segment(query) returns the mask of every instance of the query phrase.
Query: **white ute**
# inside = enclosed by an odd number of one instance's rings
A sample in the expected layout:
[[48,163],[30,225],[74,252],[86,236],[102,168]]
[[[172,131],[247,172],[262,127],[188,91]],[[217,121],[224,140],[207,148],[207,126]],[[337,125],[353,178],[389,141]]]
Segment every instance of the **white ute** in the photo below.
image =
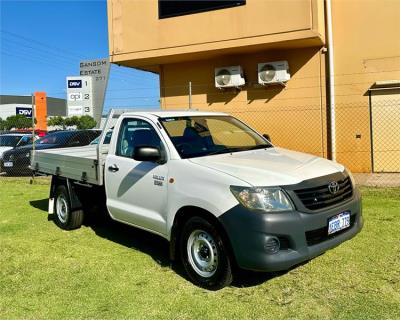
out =
[[[179,258],[193,282],[208,289],[219,289],[231,283],[235,268],[263,271],[284,270],[317,256],[356,235],[362,227],[361,197],[350,173],[340,164],[315,156],[275,147],[265,138],[234,117],[223,113],[190,111],[128,112],[121,110],[111,110],[98,144],[74,148],[37,151],[32,158],[31,167],[35,172],[52,175],[48,213],[53,213],[58,226],[68,230],[80,227],[88,208],[99,207],[113,219],[157,234],[169,240],[171,259]],[[109,145],[104,144],[105,137],[112,128],[112,136]]]

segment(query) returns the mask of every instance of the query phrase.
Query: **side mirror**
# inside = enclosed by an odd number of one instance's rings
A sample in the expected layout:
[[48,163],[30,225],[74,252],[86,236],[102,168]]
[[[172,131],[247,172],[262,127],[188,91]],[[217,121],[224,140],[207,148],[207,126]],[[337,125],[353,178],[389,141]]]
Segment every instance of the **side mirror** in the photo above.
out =
[[134,160],[139,161],[143,161],[158,162],[160,161],[162,157],[159,148],[150,146],[139,146],[134,148],[133,157]]
[[13,148],[24,146],[28,144],[28,142],[26,141],[21,141]]
[[263,134],[263,137],[270,142],[272,142],[270,137],[269,134]]

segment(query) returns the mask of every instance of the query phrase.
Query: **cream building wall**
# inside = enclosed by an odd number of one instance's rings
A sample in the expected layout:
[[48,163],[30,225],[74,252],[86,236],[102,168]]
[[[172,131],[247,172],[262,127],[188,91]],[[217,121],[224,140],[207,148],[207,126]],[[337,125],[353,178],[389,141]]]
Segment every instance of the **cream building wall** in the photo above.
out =
[[[108,0],[110,60],[115,63],[160,73],[160,104],[163,109],[188,109],[188,84],[192,83],[192,100],[194,109],[227,111],[246,121],[261,133],[268,133],[276,145],[328,157],[329,140],[327,102],[327,59],[325,35],[324,0],[247,0],[244,6],[163,19],[158,19],[158,0]],[[376,81],[400,80],[400,0],[332,0],[332,7],[335,77],[337,160],[356,172],[385,171],[400,171],[400,159],[398,166],[378,165],[376,161],[380,145],[387,149],[396,148],[395,136],[400,136],[400,116],[396,113],[400,108],[398,104],[398,91],[388,90],[379,93],[379,99],[374,99],[378,91],[370,91]],[[285,86],[261,87],[257,84],[257,63],[287,59],[292,77]],[[214,68],[232,65],[242,65],[247,83],[240,91],[216,89],[214,85]],[[388,116],[392,118],[390,123],[393,128],[389,133],[382,133]],[[386,153],[389,163],[396,153]],[[385,136],[385,143],[372,142]],[[375,118],[371,120],[371,107],[375,110]],[[390,112],[384,107],[384,103],[389,104]]]
[[[337,136],[338,162],[353,163],[352,169],[357,171],[368,172],[372,170],[371,153],[370,100],[368,91],[376,81],[389,80],[400,80],[400,1],[394,0],[369,0],[359,1],[355,0],[347,1],[334,0],[332,6],[334,46],[334,52],[338,132]],[[395,98],[391,96],[392,91],[387,90],[387,97],[380,102],[381,106],[396,105],[400,108]],[[377,115],[375,131],[386,124],[385,107]],[[400,117],[397,117],[397,126],[393,127],[393,135],[387,138],[395,144],[396,136],[400,136]],[[356,138],[357,133],[362,138]],[[393,148],[388,144],[387,149]],[[397,170],[400,171],[400,164]]]
[[[325,84],[321,83],[320,75],[324,68],[323,61],[325,57],[318,48],[305,48],[294,50],[278,50],[242,55],[230,55],[212,59],[199,61],[165,65],[161,70],[161,109],[183,109],[188,108],[188,82],[192,82],[192,102],[193,108],[210,111],[220,111],[231,113],[252,126],[261,133],[268,133],[276,144],[293,149],[326,156],[326,127]],[[282,60],[289,60],[290,70],[292,78],[285,87],[279,85],[267,87],[260,86],[257,82],[257,63],[262,62]],[[214,67],[241,65],[245,72],[246,84],[241,90],[231,89],[220,90],[214,87]]]
[[278,44],[289,46],[315,46],[323,43],[324,37],[323,4],[321,0],[246,0],[247,5],[164,19],[158,19],[158,0],[108,0],[108,7],[109,45],[111,62],[151,70],[157,70],[158,65],[202,58],[208,58],[213,55],[218,56],[221,52],[240,53],[244,51],[251,51],[274,47]]

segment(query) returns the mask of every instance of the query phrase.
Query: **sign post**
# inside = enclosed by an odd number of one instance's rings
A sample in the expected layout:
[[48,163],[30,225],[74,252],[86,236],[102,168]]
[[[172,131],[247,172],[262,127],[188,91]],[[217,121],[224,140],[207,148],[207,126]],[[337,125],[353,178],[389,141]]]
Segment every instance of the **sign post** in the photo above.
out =
[[35,94],[31,94],[31,106],[32,126],[32,151],[31,158],[32,160],[35,156],[35,111],[34,113],[35,107]]
[[104,105],[105,94],[109,76],[110,64],[108,59],[99,59],[95,60],[81,61],[80,64],[80,76],[92,76],[93,104],[93,116],[99,128]]

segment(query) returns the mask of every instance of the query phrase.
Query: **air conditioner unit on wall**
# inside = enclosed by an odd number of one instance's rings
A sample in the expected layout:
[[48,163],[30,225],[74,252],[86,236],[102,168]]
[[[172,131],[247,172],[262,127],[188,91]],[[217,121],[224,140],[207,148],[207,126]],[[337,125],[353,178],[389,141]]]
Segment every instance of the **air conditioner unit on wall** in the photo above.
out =
[[287,61],[273,61],[275,62],[258,63],[258,83],[262,85],[275,84],[283,84],[290,79],[289,66]]
[[223,67],[215,68],[215,87],[220,89],[224,88],[228,88],[235,87],[237,88],[244,85],[245,84],[245,80],[243,75],[243,71],[241,67],[242,66],[231,66],[227,67]]

